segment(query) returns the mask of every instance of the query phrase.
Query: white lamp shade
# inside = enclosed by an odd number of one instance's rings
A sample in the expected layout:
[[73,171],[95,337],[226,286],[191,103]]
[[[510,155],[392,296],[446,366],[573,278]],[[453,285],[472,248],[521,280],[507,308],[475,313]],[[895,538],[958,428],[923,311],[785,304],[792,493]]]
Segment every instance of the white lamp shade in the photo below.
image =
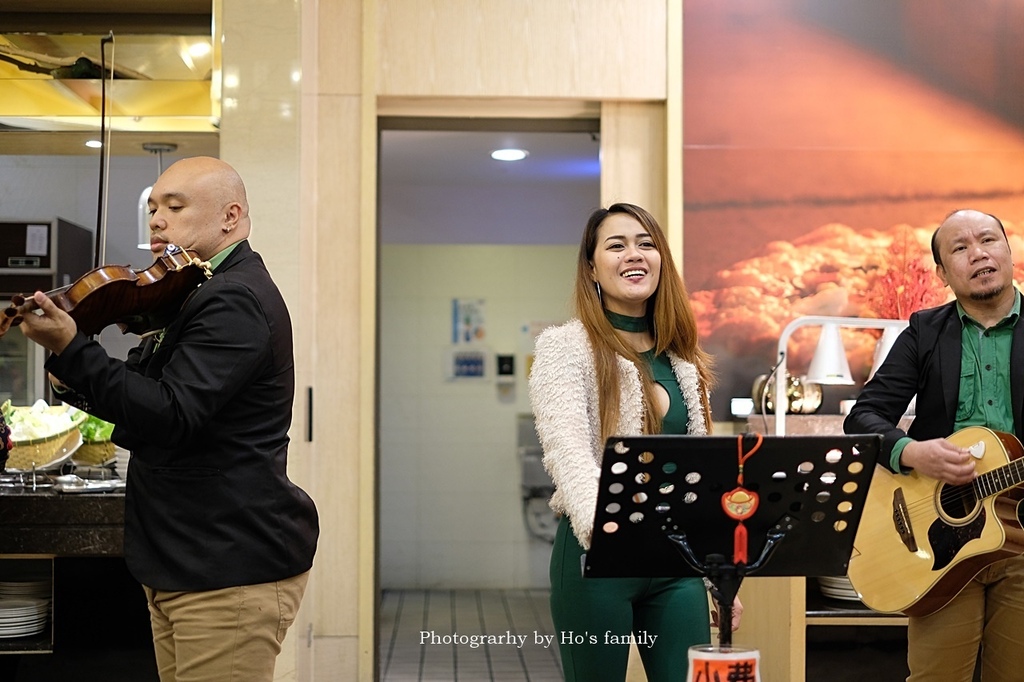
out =
[[149,251],[150,247],[149,211],[148,202],[152,187],[145,188],[141,193],[138,204],[138,249]]
[[909,323],[907,323],[901,327],[886,327],[881,337],[877,343],[874,350],[872,367],[868,376],[868,381],[872,378],[885,359],[892,348],[897,338]]
[[805,380],[812,383],[835,385],[850,385],[854,383],[838,324],[827,323],[823,325],[816,349]]

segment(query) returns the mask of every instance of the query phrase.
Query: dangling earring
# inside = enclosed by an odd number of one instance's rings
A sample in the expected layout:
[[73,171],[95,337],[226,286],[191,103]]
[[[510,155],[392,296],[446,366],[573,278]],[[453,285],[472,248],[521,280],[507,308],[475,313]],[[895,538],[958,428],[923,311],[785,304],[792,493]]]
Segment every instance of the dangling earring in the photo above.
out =
[[599,282],[595,282],[596,292],[599,299],[599,301],[603,301],[601,288]]

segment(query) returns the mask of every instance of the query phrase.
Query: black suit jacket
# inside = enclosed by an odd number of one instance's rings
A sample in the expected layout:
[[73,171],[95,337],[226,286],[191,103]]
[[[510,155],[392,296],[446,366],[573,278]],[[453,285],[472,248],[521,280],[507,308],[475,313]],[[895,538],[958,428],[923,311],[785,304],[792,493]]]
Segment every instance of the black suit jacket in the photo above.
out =
[[91,413],[116,424],[112,440],[132,452],[126,493],[125,556],[129,569],[140,582],[155,589],[194,591],[274,581],[298,575],[311,567],[318,537],[318,517],[312,500],[286,477],[286,464],[294,389],[292,336],[288,311],[261,258],[243,240],[186,302],[157,345],[152,337],[130,352],[126,362],[110,358],[98,343],[79,334],[64,352],[47,360],[47,368],[91,405]]
[[[906,436],[921,440],[950,436],[954,432],[960,385],[962,323],[957,314],[955,301],[941,306],[911,314],[908,328],[902,332],[880,368],[864,387],[843,426],[847,434],[874,433],[884,435],[880,461],[887,464],[893,447],[899,438]],[[1024,324],[1018,322],[1014,329],[1011,354],[1011,396],[1015,435],[1021,440],[1024,427]],[[902,431],[897,424],[916,394],[916,415],[907,432]]]

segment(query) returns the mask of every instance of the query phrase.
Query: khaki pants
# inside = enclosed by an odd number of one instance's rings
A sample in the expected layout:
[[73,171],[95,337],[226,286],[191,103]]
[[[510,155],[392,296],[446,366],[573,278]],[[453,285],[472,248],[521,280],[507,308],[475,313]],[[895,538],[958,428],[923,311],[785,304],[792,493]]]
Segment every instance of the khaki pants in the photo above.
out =
[[161,682],[269,682],[273,680],[275,663],[287,630],[296,617],[308,578],[308,572],[295,577],[275,582],[199,592],[173,592],[156,590],[143,586],[149,604],[157,666]]
[[910,618],[908,631],[910,682],[971,682],[979,649],[983,682],[1018,682],[1024,678],[1024,557],[1017,556],[991,565],[978,574],[947,606],[928,616]]

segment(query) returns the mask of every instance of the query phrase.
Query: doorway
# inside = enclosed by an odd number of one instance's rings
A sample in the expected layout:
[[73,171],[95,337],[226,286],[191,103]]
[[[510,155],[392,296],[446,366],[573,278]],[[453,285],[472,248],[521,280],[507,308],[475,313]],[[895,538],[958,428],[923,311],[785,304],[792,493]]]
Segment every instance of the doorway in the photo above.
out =
[[[547,588],[548,545],[529,534],[522,513],[521,475],[517,452],[517,417],[530,412],[525,375],[534,325],[567,320],[578,237],[588,214],[601,202],[598,121],[381,119],[379,146],[379,360],[378,364],[379,520],[379,583],[382,590]],[[519,162],[500,162],[489,157],[494,148],[525,148],[528,156]]]

